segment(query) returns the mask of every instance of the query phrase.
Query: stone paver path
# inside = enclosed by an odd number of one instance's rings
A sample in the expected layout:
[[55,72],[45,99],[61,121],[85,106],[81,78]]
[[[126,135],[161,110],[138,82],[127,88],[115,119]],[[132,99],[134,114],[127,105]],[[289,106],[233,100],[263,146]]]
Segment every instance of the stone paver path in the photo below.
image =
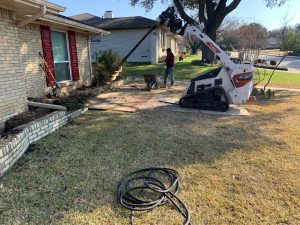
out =
[[173,89],[160,89],[149,92],[142,91],[138,88],[134,89],[129,89],[127,86],[117,91],[102,93],[97,96],[93,98],[89,99],[88,104],[89,109],[94,110],[98,110],[121,111],[131,113],[144,110],[165,111],[172,111],[186,113],[206,113],[216,115],[244,115],[242,116],[249,115],[247,110],[241,107],[235,106],[231,106],[227,112],[217,112],[201,110],[181,108],[178,104],[178,101],[184,90],[184,86],[178,86]]

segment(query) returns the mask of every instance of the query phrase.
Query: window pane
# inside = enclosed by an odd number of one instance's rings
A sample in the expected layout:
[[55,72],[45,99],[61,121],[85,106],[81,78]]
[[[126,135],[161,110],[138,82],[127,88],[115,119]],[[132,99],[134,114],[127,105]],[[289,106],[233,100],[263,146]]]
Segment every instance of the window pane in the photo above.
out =
[[66,33],[51,31],[52,42],[54,57],[54,61],[69,61],[68,53],[67,42]]
[[70,72],[69,63],[55,63],[55,70],[56,78],[57,82],[68,80],[71,80]]

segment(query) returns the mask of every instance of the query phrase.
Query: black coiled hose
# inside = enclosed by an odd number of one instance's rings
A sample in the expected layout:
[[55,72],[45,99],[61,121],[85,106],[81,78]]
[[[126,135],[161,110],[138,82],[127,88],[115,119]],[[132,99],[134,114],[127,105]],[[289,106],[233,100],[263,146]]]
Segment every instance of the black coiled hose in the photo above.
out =
[[132,211],[131,216],[131,224],[134,225],[134,211],[145,211],[153,209],[158,206],[163,205],[170,201],[182,215],[185,220],[183,224],[186,225],[191,225],[190,219],[190,215],[189,211],[187,207],[177,196],[179,189],[179,174],[175,170],[167,168],[147,168],[130,173],[129,175],[121,179],[118,185],[117,193],[120,203],[127,209]]

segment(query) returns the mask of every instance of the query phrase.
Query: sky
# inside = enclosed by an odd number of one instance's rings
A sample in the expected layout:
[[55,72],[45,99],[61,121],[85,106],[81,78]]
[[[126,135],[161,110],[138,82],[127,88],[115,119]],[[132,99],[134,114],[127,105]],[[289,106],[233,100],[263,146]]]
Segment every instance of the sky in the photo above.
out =
[[[235,11],[234,11],[229,15],[238,18],[245,22],[258,22],[264,25],[269,30],[270,30],[282,27],[283,21],[288,21],[289,25],[294,25],[300,22],[300,0],[291,0],[282,7],[275,7],[271,9],[266,7],[264,0],[242,0],[240,4]],[[133,7],[129,4],[130,0],[48,0],[51,2],[58,4],[67,8],[63,15],[70,16],[87,12],[102,17],[106,11],[113,11],[115,17],[138,16],[144,16],[155,20],[159,14],[166,9],[168,5],[162,5],[159,0],[151,12],[147,12],[139,6]]]

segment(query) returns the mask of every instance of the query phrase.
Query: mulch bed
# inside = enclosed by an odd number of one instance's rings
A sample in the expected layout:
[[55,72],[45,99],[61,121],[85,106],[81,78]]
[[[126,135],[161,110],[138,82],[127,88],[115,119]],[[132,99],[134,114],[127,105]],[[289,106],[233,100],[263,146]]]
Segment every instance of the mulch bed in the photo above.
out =
[[39,109],[36,109],[21,113],[17,115],[6,121],[4,130],[4,134],[6,134],[15,133],[16,131],[12,130],[15,128],[22,125],[26,124],[44,116],[54,111],[55,110],[41,108],[37,108]]
[[[70,92],[68,96],[63,96],[59,98],[30,98],[29,100],[31,101],[66,106],[68,111],[76,110],[84,108],[86,102],[88,98],[95,96],[98,92],[97,88],[86,87],[82,87],[77,89]],[[13,117],[5,122],[4,135],[3,133],[2,137],[6,137],[10,134],[18,133],[19,132],[13,129],[25,124],[29,123],[42,117],[56,110],[51,109],[38,108],[33,108],[26,112],[21,113]]]

